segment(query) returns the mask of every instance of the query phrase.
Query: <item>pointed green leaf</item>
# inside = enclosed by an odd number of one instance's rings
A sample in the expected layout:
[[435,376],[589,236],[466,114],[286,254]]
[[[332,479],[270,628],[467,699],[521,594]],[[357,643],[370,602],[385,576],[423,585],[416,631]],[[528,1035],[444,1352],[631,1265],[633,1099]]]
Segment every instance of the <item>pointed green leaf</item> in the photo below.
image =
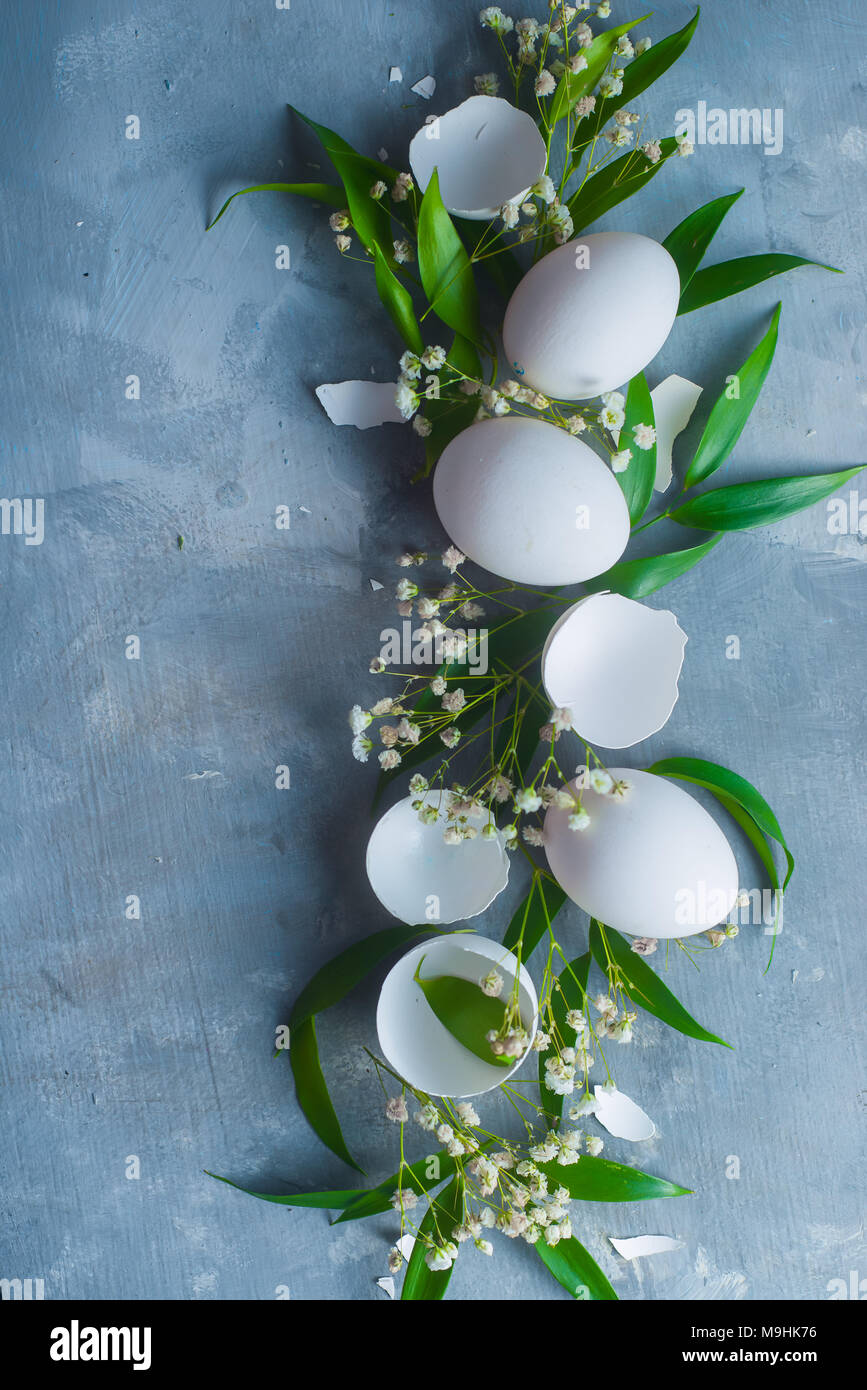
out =
[[561,1239],[556,1246],[548,1246],[543,1237],[535,1245],[535,1250],[557,1281],[578,1301],[618,1301],[618,1295],[599,1266],[580,1242],[574,1236],[569,1239]]
[[457,1174],[445,1191],[432,1201],[419,1229],[415,1244],[412,1250],[401,1294],[401,1301],[441,1300],[444,1296],[452,1273],[451,1267],[443,1271],[433,1271],[428,1268],[424,1258],[427,1250],[427,1239],[451,1241],[453,1229],[463,1221],[464,1190],[463,1179]]
[[654,592],[688,571],[708,554],[722,539],[722,535],[716,535],[699,545],[675,552],[618,563],[608,571],[585,584],[585,590],[589,593],[609,590],[633,599],[640,599]]
[[655,427],[653,403],[644,373],[640,372],[630,381],[625,406],[625,421],[620,433],[618,445],[620,449],[629,449],[632,456],[625,470],[614,475],[625,497],[629,510],[630,520],[633,525],[641,519],[652,497],[656,473],[656,443],[648,449],[640,449],[634,441],[634,428],[641,423]]
[[670,513],[671,519],[685,526],[718,531],[734,531],[772,524],[822,501],[859,474],[865,464],[833,473],[764,479],[711,490],[694,497]]
[[[432,426],[431,432],[425,439],[425,466],[414,475],[412,481],[416,482],[428,475],[448,443],[473,422],[478,409],[478,402],[472,397],[463,396],[457,401],[445,398],[426,400],[422,411]],[[446,359],[447,363],[465,376],[478,380],[482,377],[482,368],[475,346],[460,334],[456,333]],[[443,371],[442,378],[448,383],[450,375]]]
[[563,1166],[554,1162],[535,1165],[548,1177],[550,1188],[567,1187],[573,1200],[604,1202],[627,1202],[690,1195],[690,1190],[668,1181],[645,1173],[640,1170],[598,1157],[585,1154],[575,1164]]
[[438,173],[435,169],[424,195],[419,215],[418,238],[418,257],[421,280],[431,308],[443,322],[477,346],[481,346],[481,329],[478,298],[470,259],[445,207],[440,194]]
[[[574,1047],[577,1034],[566,1022],[566,1014],[572,1009],[584,1010],[591,956],[589,951],[568,964],[558,976],[559,989],[555,988],[552,994],[552,1011],[557,1031],[557,1040],[560,1047]],[[558,1121],[562,1118],[562,1112],[564,1097],[549,1090],[545,1084],[545,1054],[540,1054],[538,1067],[540,1096],[543,1108],[547,1114]]]
[[407,347],[413,352],[420,355],[424,348],[424,343],[409,291],[396,277],[379,245],[374,242],[375,272],[375,281],[380,298]]
[[261,1193],[247,1189],[224,1177],[205,1170],[207,1175],[253,1197],[268,1202],[286,1206],[335,1210],[341,1210],[349,1204],[366,1196],[364,1189],[335,1190],[324,1192],[305,1193],[285,1195],[274,1195]]
[[359,154],[344,140],[330,129],[313,121],[290,106],[305,124],[314,131],[326,150],[343,183],[352,224],[363,246],[373,255],[375,244],[379,245],[389,266],[393,268],[391,219],[388,207],[370,196],[370,188],[380,179],[394,179],[394,172],[381,162]]
[[[483,993],[478,982],[451,976],[422,977],[420,972],[424,964],[423,956],[414,977],[423,992],[430,1007],[440,1022],[465,1048],[490,1065],[508,1067],[514,1065],[514,1058],[494,1055],[486,1036],[490,1030],[499,1031],[503,1024],[505,1015],[505,1000],[492,998]],[[491,969],[490,961],[478,956],[479,982]]]
[[566,901],[566,894],[560,887],[549,880],[534,877],[530,890],[515,912],[504,937],[503,945],[512,952],[521,942],[521,961],[526,962],[548,930],[548,920],[552,921]]
[[[412,1188],[419,1196],[429,1192],[454,1175],[456,1170],[455,1160],[445,1153],[440,1151],[403,1168],[402,1189]],[[395,1173],[373,1189],[359,1193],[345,1204],[345,1209],[333,1224],[356,1220],[383,1213],[391,1209],[391,1199],[398,1186],[399,1174]],[[428,1170],[432,1166],[437,1176],[428,1176]]]
[[400,925],[375,932],[341,952],[318,971],[299,994],[292,1009],[289,1020],[291,1045],[294,1046],[294,1030],[309,1018],[338,1003],[393,951],[421,936],[437,934],[441,930],[433,926],[410,926]]
[[632,950],[627,940],[612,928],[602,928],[598,922],[592,919],[589,938],[590,950],[597,963],[604,972],[608,972],[608,953],[619,968],[622,988],[632,1002],[676,1030],[696,1040],[712,1042],[726,1047],[730,1045],[698,1024],[650,966]]
[[296,1085],[296,1094],[300,1107],[314,1130],[325,1145],[348,1164],[360,1172],[365,1172],[348,1151],[327,1087],[320,1063],[313,1016],[307,1018],[292,1034],[289,1054]]
[[676,149],[677,143],[673,137],[667,137],[659,142],[662,150],[661,158],[653,164],[639,147],[606,164],[590,176],[568,200],[576,235],[649,182],[660,170]]
[[714,404],[695,454],[685,476],[684,490],[691,488],[715,472],[731,453],[741,434],[760,393],[773,359],[777,341],[781,305],[778,302],[769,328],[757,346],[737,373],[738,396],[731,399],[729,385]]
[[589,46],[581,51],[588,65],[579,73],[564,72],[552,97],[547,122],[551,128],[565,117],[578,100],[593,91],[611,61],[618,39],[640,23],[649,18],[649,14],[636,20],[615,27],[596,35]]
[[219,221],[232,201],[239,196],[259,191],[279,191],[306,197],[315,201],[325,203],[340,209],[344,207],[346,199],[345,191],[341,185],[321,183],[266,183],[239,190],[228,198],[216,216],[205,230],[211,230]]
[[795,255],[779,253],[765,253],[735,259],[696,271],[680,301],[678,314],[682,315],[741,292],[789,270],[802,266],[813,266],[837,273],[843,273],[838,268]]
[[686,290],[727,212],[745,191],[741,188],[734,193],[720,197],[702,206],[677,225],[662,243],[674,259],[680,276],[681,294]]

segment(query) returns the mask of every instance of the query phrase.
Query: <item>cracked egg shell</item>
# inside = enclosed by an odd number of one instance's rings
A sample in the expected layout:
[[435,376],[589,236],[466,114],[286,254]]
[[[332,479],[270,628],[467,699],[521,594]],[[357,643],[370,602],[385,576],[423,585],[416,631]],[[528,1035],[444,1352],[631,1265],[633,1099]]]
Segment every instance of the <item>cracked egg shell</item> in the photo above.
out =
[[[509,301],[503,328],[503,340],[510,368],[526,384],[557,400],[586,400],[624,385],[654,358],[670,334],[677,312],[681,286],[677,266],[668,251],[653,239],[633,233],[607,232],[579,236],[546,255],[524,276]],[[586,266],[580,263],[581,248],[586,248]]]
[[501,98],[478,94],[421,127],[409,145],[409,162],[415,181],[422,191],[426,190],[435,167],[438,171],[441,197],[448,212],[469,220],[488,220],[496,216],[505,203],[522,201],[546,168],[546,145],[532,117]]
[[452,542],[468,557],[497,576],[529,585],[557,585],[581,582],[607,571],[620,557],[629,539],[630,522],[625,498],[611,471],[586,444],[554,425],[517,414],[476,422],[449,443],[437,463],[433,484],[434,503],[441,521]]
[[[568,896],[597,921],[629,935],[662,938],[685,937],[713,927],[728,916],[738,893],[738,871],[730,845],[714,819],[695,798],[663,776],[625,768],[609,768],[612,777],[629,781],[633,787],[625,801],[585,789],[581,795],[591,823],[580,832],[568,828],[568,810],[553,806],[547,812],[544,825],[545,848],[550,870]],[[568,785],[576,791],[576,779]]]

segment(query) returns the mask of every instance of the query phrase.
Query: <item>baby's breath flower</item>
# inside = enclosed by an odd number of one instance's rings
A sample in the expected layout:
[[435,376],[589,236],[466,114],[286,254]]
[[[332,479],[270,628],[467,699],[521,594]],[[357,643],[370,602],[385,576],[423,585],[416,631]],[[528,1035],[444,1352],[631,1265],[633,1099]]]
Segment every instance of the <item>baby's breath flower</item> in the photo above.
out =
[[636,937],[631,944],[631,950],[635,953],[641,956],[647,956],[655,953],[658,947],[658,939],[650,937]]
[[427,437],[431,434],[432,428],[431,422],[424,416],[417,414],[412,421],[412,428],[419,436],[423,438]]
[[552,204],[556,196],[556,189],[553,181],[548,175],[543,175],[534,183],[531,189],[531,193],[540,198],[547,204]]
[[499,88],[499,77],[494,73],[484,73],[474,77],[474,89],[477,94],[493,96],[497,95]]
[[655,164],[659,162],[662,152],[659,141],[655,140],[644,143],[642,149],[644,154],[651,164]]
[[384,196],[387,191],[387,186],[385,182],[381,180],[379,180],[373,184],[369,191],[371,198],[378,201]]
[[645,36],[638,40],[634,46],[636,56],[640,56],[652,47],[652,38]]
[[419,397],[408,380],[402,380],[398,384],[395,391],[395,403],[400,413],[405,420],[410,420],[417,410],[419,405]]
[[594,112],[596,104],[596,98],[592,95],[588,95],[579,99],[576,103],[573,109],[573,113],[576,119],[580,120]]
[[436,345],[426,347],[421,356],[421,362],[428,369],[435,372],[440,370],[444,365],[446,361],[446,351],[443,347]]
[[611,460],[611,465],[613,472],[618,473],[625,471],[628,466],[632,456],[630,449],[624,449],[613,454]]
[[453,546],[449,546],[442,555],[442,563],[446,569],[453,573],[466,561],[466,556]]
[[332,231],[337,232],[345,232],[351,225],[350,215],[348,210],[342,210],[331,215],[329,219],[329,224]]
[[600,95],[605,98],[616,96],[622,94],[623,84],[623,78],[620,69],[605,75],[600,81],[598,89]]
[[335,244],[338,250],[341,254],[345,254],[350,248],[352,243],[351,238],[345,235],[339,235],[335,237]]
[[393,201],[398,202],[406,201],[409,193],[413,189],[414,185],[412,177],[409,173],[404,172],[399,174],[391,190],[391,197]]
[[394,254],[395,261],[399,264],[407,264],[415,261],[415,251],[410,242],[404,239],[398,239],[393,242]]
[[569,71],[574,74],[587,69],[587,60],[583,53],[579,53],[572,56],[568,61],[567,66]]
[[577,831],[581,831],[587,828],[591,822],[591,818],[583,807],[577,809],[568,816],[568,826],[570,830]]
[[634,441],[637,447],[642,450],[646,450],[652,447],[656,441],[656,431],[654,427],[646,424],[639,424],[635,426],[633,431]]
[[402,761],[401,756],[396,749],[392,748],[380,753],[378,759],[383,770],[388,771],[396,769]]
[[601,768],[595,768],[589,774],[588,780],[590,786],[595,793],[602,795],[607,795],[612,791],[614,784],[612,777],[607,771]]
[[553,74],[547,69],[543,69],[537,77],[534,84],[534,89],[537,97],[543,97],[551,95],[554,91],[556,87],[556,80]]
[[481,11],[479,16],[481,25],[505,33],[511,32],[514,27],[514,21],[506,16],[500,6],[488,6]]
[[677,149],[676,153],[680,156],[687,157],[694,153],[694,144],[687,138],[685,134],[680,134],[676,136],[677,145]]
[[586,428],[586,422],[581,415],[575,414],[566,419],[565,423],[569,433],[573,435],[577,435],[583,432]]
[[354,758],[360,762],[367,763],[369,753],[373,747],[372,740],[357,734],[352,741],[352,753]]
[[404,1097],[400,1095],[388,1099],[385,1109],[386,1117],[393,1122],[404,1123],[409,1119],[409,1116]]

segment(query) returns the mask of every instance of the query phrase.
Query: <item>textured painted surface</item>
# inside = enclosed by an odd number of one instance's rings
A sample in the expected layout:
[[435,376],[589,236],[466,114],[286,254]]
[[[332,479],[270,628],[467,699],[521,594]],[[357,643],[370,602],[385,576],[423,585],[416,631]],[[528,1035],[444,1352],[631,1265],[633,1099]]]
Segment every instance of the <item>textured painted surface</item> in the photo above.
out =
[[[205,1298],[376,1297],[392,1226],[387,1217],[330,1232],[324,1213],[279,1211],[212,1183],[205,1166],[265,1190],[344,1184],[348,1174],[322,1150],[295,1107],[286,1060],[271,1061],[273,1033],[298,985],[339,947],[386,923],[363,878],[371,773],[350,760],[344,712],[376,689],[365,673],[395,574],[387,558],[406,544],[440,544],[426,489],[409,488],[416,448],[395,425],[364,434],[330,426],[312,392],[319,382],[393,373],[394,346],[362,267],[337,261],[322,211],[272,195],[242,200],[208,237],[204,223],[236,185],[305,176],[323,159],[286,115],[286,100],[395,160],[423,116],[466,95],[472,74],[495,63],[469,0],[348,0],[189,4],[9,1],[0,14],[0,132],[3,144],[1,493],[47,499],[44,544],[0,536],[2,928],[0,1277],[45,1278],[46,1297]],[[754,927],[695,971],[680,957],[669,980],[700,1017],[736,1044],[735,1054],[690,1042],[644,1019],[634,1048],[618,1050],[619,1083],[655,1117],[660,1135],[628,1156],[697,1190],[681,1202],[585,1210],[579,1227],[624,1298],[825,1298],[827,1282],[867,1268],[860,1204],[866,1095],[856,1047],[863,1014],[863,619],[867,589],[863,540],[829,535],[823,507],[771,530],[733,538],[663,596],[690,636],[680,702],[669,725],[634,758],[696,753],[725,762],[762,784],[800,857],[773,972],[763,976],[768,940]],[[650,96],[651,129],[666,134],[678,105],[783,107],[786,145],[776,158],[754,147],[707,147],[663,176],[608,224],[664,235],[687,211],[719,193],[747,187],[716,245],[720,258],[771,246],[845,266],[846,279],[806,270],[679,322],[650,378],[675,370],[716,390],[757,338],[777,297],[785,303],[776,366],[727,474],[730,479],[859,463],[867,392],[862,375],[865,14],[858,4],[712,0],[690,53]],[[374,981],[320,1028],[348,1140],[377,1179],[394,1168],[395,1141],[361,1048],[373,1044]],[[462,1258],[452,1285],[455,1297],[562,1297],[528,1248],[499,1241],[494,1262]],[[608,1251],[604,1236],[676,1234],[685,1249],[630,1266]],[[648,30],[657,37],[685,22],[689,6],[664,0]],[[520,890],[518,873],[483,925],[501,931]],[[428,71],[440,82],[432,106],[407,90]],[[574,908],[563,936],[579,947],[586,927]],[[292,270],[275,270],[275,246],[291,246]],[[289,532],[272,524],[278,504],[293,508]],[[291,791],[274,788],[276,765],[291,767]],[[141,139],[123,137],[127,115],[140,116]],[[124,399],[129,374],[141,378],[141,400]],[[127,636],[140,637],[141,660],[125,659]],[[123,914],[129,894],[141,898],[141,920]],[[740,637],[741,660],[725,659],[728,636]],[[725,1178],[728,1155],[740,1156],[740,1180]],[[405,85],[387,85],[389,64],[401,64]],[[140,1180],[125,1177],[127,1156],[140,1157]]]

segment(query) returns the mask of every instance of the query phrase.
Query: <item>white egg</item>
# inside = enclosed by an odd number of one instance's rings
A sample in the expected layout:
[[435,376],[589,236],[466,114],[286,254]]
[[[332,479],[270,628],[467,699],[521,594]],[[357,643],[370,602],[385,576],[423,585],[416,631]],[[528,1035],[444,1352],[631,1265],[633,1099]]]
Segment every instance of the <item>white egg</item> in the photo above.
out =
[[551,630],[542,655],[542,679],[551,705],[571,709],[574,729],[590,743],[609,748],[626,748],[657,732],[669,719],[678,697],[678,683],[687,637],[669,610],[657,610],[613,592],[586,597],[566,610]]
[[482,913],[508,884],[509,858],[500,832],[490,840],[479,834],[458,844],[446,844],[442,834],[447,825],[446,810],[451,793],[445,793],[437,822],[424,825],[412,806],[413,796],[399,801],[377,821],[368,843],[366,865],[370,885],[382,905],[394,916],[407,924],[453,923]]
[[556,399],[585,400],[625,384],[651,361],[669,336],[677,311],[681,287],[677,267],[667,250],[654,240],[634,233],[606,232],[581,236],[549,253],[526,274],[512,295],[504,321],[503,340],[511,369],[524,383]]
[[461,433],[446,447],[436,467],[433,484],[434,501],[442,524],[454,544],[471,559],[496,575],[531,585],[575,584],[604,572],[619,559],[629,539],[630,522],[626,502],[612,472],[588,446],[555,425],[514,415],[477,422]]
[[470,933],[437,937],[413,948],[397,962],[384,980],[377,1008],[376,1024],[380,1046],[388,1063],[412,1086],[431,1095],[461,1097],[480,1094],[502,1085],[522,1064],[525,1058],[519,1058],[511,1068],[488,1063],[464,1047],[440,1022],[414,977],[422,959],[421,977],[447,975],[478,982],[494,967],[504,979],[503,1000],[507,999],[519,970],[519,1008],[523,1024],[532,1040],[537,1026],[538,1001],[531,977],[514,955],[499,943]]
[[664,938],[685,937],[718,924],[732,910],[738,890],[738,873],[732,849],[717,823],[692,796],[663,776],[622,768],[610,768],[613,778],[628,780],[633,787],[625,800],[584,790],[581,798],[591,821],[585,830],[571,830],[568,824],[569,811],[555,806],[547,811],[544,828],[546,856],[553,875],[570,898],[603,924],[630,935]]
[[533,118],[502,98],[477,94],[443,115],[429,120],[415,135],[409,146],[410,168],[421,191],[426,190],[435,167],[438,171],[441,197],[449,212],[470,220],[488,220],[496,216],[504,203],[521,201],[546,168],[546,146]]

